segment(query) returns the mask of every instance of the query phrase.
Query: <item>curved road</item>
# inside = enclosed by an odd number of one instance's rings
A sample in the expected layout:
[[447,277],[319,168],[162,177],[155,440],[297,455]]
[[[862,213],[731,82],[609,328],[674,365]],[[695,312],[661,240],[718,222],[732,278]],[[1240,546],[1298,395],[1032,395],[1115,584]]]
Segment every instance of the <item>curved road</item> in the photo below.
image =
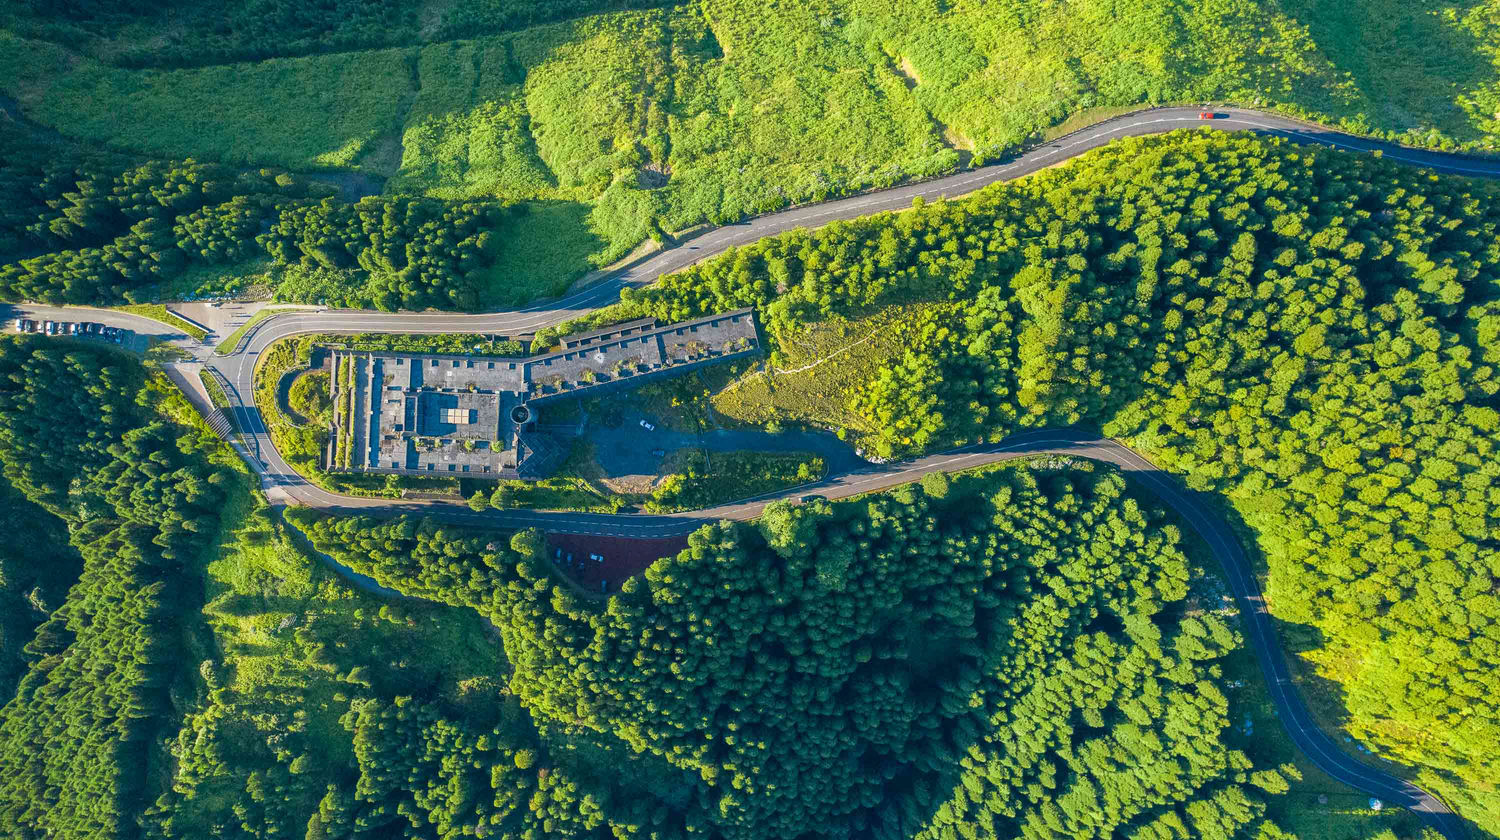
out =
[[[1327,775],[1391,804],[1406,808],[1449,840],[1467,840],[1465,823],[1440,800],[1410,782],[1363,763],[1341,751],[1316,725],[1296,689],[1277,639],[1271,615],[1240,542],[1206,495],[1182,488],[1181,483],[1123,444],[1079,429],[1046,429],[1012,435],[998,444],[965,448],[896,464],[867,467],[800,488],[797,493],[815,493],[831,498],[845,498],[908,483],[934,471],[957,471],[1027,456],[1052,455],[1079,457],[1111,464],[1156,495],[1201,537],[1221,565],[1244,618],[1249,641],[1268,684],[1273,705],[1295,744]],[[530,511],[488,511],[480,514],[452,502],[408,502],[342,497],[313,487],[297,496],[300,502],[343,514],[428,515],[465,525],[514,528],[533,526],[570,532],[652,537],[683,535],[715,521],[752,519],[784,492],[689,513],[658,515],[589,514]]]
[[1425,151],[1349,136],[1328,128],[1267,113],[1238,109],[1216,109],[1217,120],[1200,120],[1197,108],[1158,108],[1119,116],[1023,152],[1008,161],[929,181],[788,210],[717,228],[681,245],[663,250],[576,294],[520,310],[473,315],[449,313],[386,313],[362,311],[328,311],[275,316],[253,326],[232,355],[204,358],[205,363],[221,376],[247,436],[266,490],[275,498],[322,506],[341,498],[318,493],[282,460],[272,445],[252,401],[254,364],[260,353],[278,340],[295,335],[322,332],[364,332],[524,334],[571,320],[618,299],[621,288],[647,286],[661,277],[733,248],[784,232],[909,207],[915,197],[931,200],[962,195],[998,182],[1020,178],[1125,137],[1155,134],[1190,127],[1252,132],[1360,152],[1379,152],[1386,158],[1453,174],[1500,178],[1500,161]]
[[[1328,128],[1270,114],[1242,109],[1216,109],[1219,119],[1199,120],[1197,108],[1156,108],[1123,115],[1038,146],[1001,163],[929,181],[788,210],[712,230],[686,243],[661,251],[576,294],[525,309],[479,315],[337,311],[280,315],[252,327],[236,352],[220,358],[198,344],[186,348],[224,384],[245,435],[242,453],[259,475],[271,501],[307,505],[341,513],[431,515],[459,523],[509,528],[535,526],[557,531],[635,536],[661,536],[687,533],[712,520],[754,518],[772,498],[811,491],[836,499],[906,483],[935,470],[956,470],[1028,455],[1053,454],[1077,456],[1112,463],[1152,490],[1200,534],[1223,566],[1246,619],[1251,644],[1266,676],[1277,711],[1296,744],[1329,776],[1413,812],[1450,840],[1466,840],[1465,824],[1438,799],[1413,785],[1343,754],[1315,725],[1294,689],[1265,603],[1239,542],[1212,506],[1122,444],[1075,430],[1048,430],[1017,435],[997,444],[850,472],[798,490],[689,513],[666,515],[553,513],[537,511],[473,511],[453,502],[353,498],[330,493],[305,481],[276,453],[252,400],[254,361],[273,343],[289,336],[322,332],[459,332],[523,334],[571,320],[618,299],[620,289],[643,286],[703,259],[781,232],[908,207],[917,196],[929,200],[961,195],[1001,181],[1023,177],[1118,139],[1193,127],[1252,132],[1360,152],[1380,152],[1385,158],[1458,175],[1500,178],[1500,161],[1424,151],[1347,135]],[[151,333],[163,333],[161,325],[115,312],[91,318]],[[56,316],[59,310],[25,307],[40,317]]]

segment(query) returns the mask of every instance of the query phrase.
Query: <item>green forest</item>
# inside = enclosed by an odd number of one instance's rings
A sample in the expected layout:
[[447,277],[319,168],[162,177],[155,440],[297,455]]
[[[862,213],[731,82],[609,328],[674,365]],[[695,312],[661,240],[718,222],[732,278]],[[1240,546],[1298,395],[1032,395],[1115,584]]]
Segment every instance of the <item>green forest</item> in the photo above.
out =
[[170,721],[171,695],[178,688],[176,663],[184,645],[179,619],[202,596],[189,570],[217,530],[227,475],[199,457],[200,442],[142,410],[134,399],[144,386],[140,363],[94,350],[62,351],[38,341],[0,340],[0,457],[6,482],[26,498],[7,516],[30,515],[38,521],[31,537],[60,539],[33,554],[5,557],[4,594],[10,606],[21,596],[40,620],[17,652],[11,624],[27,621],[29,612],[8,616],[3,654],[8,678],[21,665],[25,673],[5,683],[7,703],[0,710],[0,829],[9,838],[130,836],[144,797],[152,742]]
[[195,272],[227,271],[248,261],[267,260],[281,270],[275,296],[284,300],[349,307],[477,309],[488,288],[487,272],[502,247],[500,229],[508,216],[525,209],[492,201],[449,202],[428,198],[366,196],[354,202],[342,200],[334,188],[270,169],[247,170],[191,160],[133,162],[121,156],[87,153],[77,146],[53,143],[22,126],[0,126],[0,196],[5,204],[0,223],[0,252],[22,257],[0,265],[0,299],[107,305],[170,298],[178,279]]
[[[709,525],[605,599],[555,570],[545,535],[270,507],[245,465],[157,369],[100,343],[7,334],[0,346],[0,833],[19,840],[367,840],[487,837],[527,840],[1105,840],[1436,840],[1417,823],[1320,774],[1287,742],[1210,555],[1184,525],[1115,470],[1077,459],[1035,459],[844,500],[772,505],[758,521]],[[111,306],[162,303],[257,280],[276,301],[350,308],[483,311],[549,297],[634,252],[747,216],[1000,161],[1020,148],[1145,105],[1224,102],[1315,120],[1357,135],[1489,157],[1500,140],[1500,5],[1494,0],[474,0],[249,0],[0,0],[0,300]],[[825,428],[882,461],[995,442],[1015,432],[1073,425],[1122,440],[1218,503],[1250,552],[1304,694],[1331,736],[1441,796],[1484,838],[1500,834],[1500,186],[1385,160],[1247,135],[1188,131],[1116,143],[1039,174],[960,198],[762,240],[626,293],[591,324],[651,315],[666,322],[753,305],[770,353],[692,406],[727,423]],[[638,502],[660,512],[803,481],[824,471],[816,457],[688,454]],[[341,416],[313,373],[276,400],[282,374],[306,366],[312,336],[268,348],[254,386],[281,455],[316,478],[322,419]],[[339,490],[367,497],[463,488],[477,512],[539,496],[396,476],[336,479]],[[517,352],[472,336],[358,336],[348,345]]]
[[[1020,470],[911,487],[861,502],[772,508],[758,524],[709,526],[693,535],[687,552],[659,562],[605,604],[570,589],[552,570],[539,535],[526,531],[499,545],[429,523],[322,517],[300,508],[288,512],[321,552],[406,593],[474,608],[494,621],[513,669],[508,687],[530,712],[540,740],[463,728],[436,715],[380,709],[381,732],[401,746],[379,745],[378,778],[404,779],[412,790],[369,781],[363,753],[354,795],[338,793],[355,821],[377,812],[398,826],[389,836],[424,836],[603,837],[1041,837],[1286,836],[1265,818],[1266,798],[1287,788],[1289,768],[1259,767],[1220,738],[1230,723],[1219,660],[1239,643],[1233,627],[1213,611],[1184,610],[1190,572],[1175,527],[1131,497],[1117,474]],[[445,743],[490,747],[493,756],[444,761]],[[622,759],[639,766],[614,773]]]
[[[0,711],[0,832],[15,838],[510,838],[1013,837],[1232,837],[1382,840],[1422,836],[1401,815],[1318,808],[1288,748],[1248,736],[1250,716],[1275,727],[1235,658],[1243,653],[1232,610],[1176,525],[1112,471],[1055,462],[923,482],[856,501],[772,507],[759,522],[709,526],[607,601],[580,592],[554,571],[540,533],[473,533],[427,520],[327,517],[296,507],[279,517],[256,498],[244,467],[167,384],[126,355],[79,343],[23,337],[0,339],[0,458],[11,519],[25,515],[47,550],[5,554],[4,597],[30,601],[29,632],[6,631],[3,660],[12,673]],[[370,577],[370,584],[345,581],[328,561]],[[1286,798],[1326,816],[1309,822]]]
[[[485,300],[508,303],[561,290],[584,273],[626,255],[637,243],[694,227],[991,161],[1063,123],[1072,126],[1145,104],[1218,100],[1263,107],[1414,145],[1492,151],[1500,131],[1500,17],[1486,0],[1428,2],[1301,0],[1086,0],[1064,4],[1027,0],[822,0],[811,2],[717,0],[677,5],[641,0],[482,0],[476,3],[258,0],[228,10],[201,0],[135,0],[126,3],[2,0],[0,17],[0,89],[24,117],[70,138],[160,161],[191,159],[244,167],[360,175],[365,190],[448,201],[520,202],[532,211],[502,225],[494,265],[478,281]],[[435,295],[401,297],[400,306],[464,307],[467,290],[455,282]],[[329,279],[329,300],[344,300],[355,279]],[[378,287],[353,300],[380,301]]]
[[[746,383],[764,382],[758,407],[735,395],[718,409],[795,414],[811,425],[837,424],[872,452],[897,456],[1002,437],[1013,430],[1081,424],[1129,442],[1197,488],[1221,494],[1265,556],[1270,600],[1290,639],[1334,691],[1328,700],[1350,733],[1384,756],[1422,768],[1421,779],[1490,831],[1500,827],[1500,803],[1490,783],[1500,775],[1500,601],[1497,597],[1497,433],[1500,429],[1500,204],[1494,184],[1432,174],[1380,160],[1253,138],[1187,132],[1114,145],[1022,182],[990,188],[974,197],[768,239],[634,292],[611,318],[653,313],[667,319],[757,305],[774,343],[772,365],[826,323],[844,323],[851,338],[884,328],[885,356],[852,366],[842,379],[751,374]],[[881,311],[906,306],[909,317],[881,320]]]

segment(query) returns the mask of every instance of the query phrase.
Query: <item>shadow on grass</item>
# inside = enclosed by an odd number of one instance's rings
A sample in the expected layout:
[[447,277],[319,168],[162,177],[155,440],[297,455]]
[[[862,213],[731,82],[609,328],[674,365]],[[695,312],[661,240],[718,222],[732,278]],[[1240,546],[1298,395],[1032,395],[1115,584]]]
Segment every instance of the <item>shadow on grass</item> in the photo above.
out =
[[596,267],[589,257],[603,251],[609,243],[590,229],[589,218],[592,208],[586,203],[569,201],[533,201],[522,205],[523,211],[510,216],[495,232],[502,244],[499,255],[492,266],[485,270],[481,283],[481,309],[519,306],[535,299],[562,295],[574,281]]
[[[1466,127],[1470,136],[1476,132],[1456,101],[1461,95],[1471,94],[1493,77],[1492,59],[1480,50],[1480,40],[1454,22],[1445,22],[1432,5],[1383,1],[1354,3],[1343,0],[1287,0],[1286,11],[1307,27],[1317,45],[1338,72],[1350,76],[1380,128],[1398,130],[1435,125],[1449,132]],[[1481,3],[1477,0],[1462,0],[1452,5],[1459,19]]]

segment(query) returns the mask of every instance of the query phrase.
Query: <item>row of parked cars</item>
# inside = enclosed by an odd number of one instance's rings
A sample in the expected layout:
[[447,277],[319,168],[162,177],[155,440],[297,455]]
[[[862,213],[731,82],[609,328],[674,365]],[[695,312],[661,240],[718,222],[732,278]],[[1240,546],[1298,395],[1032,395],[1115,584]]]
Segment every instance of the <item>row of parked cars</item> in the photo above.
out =
[[130,335],[130,331],[122,328],[112,327],[93,322],[64,322],[48,320],[40,322],[27,319],[21,319],[16,322],[17,332],[43,334],[53,336],[93,337],[118,344],[123,344],[126,338]]

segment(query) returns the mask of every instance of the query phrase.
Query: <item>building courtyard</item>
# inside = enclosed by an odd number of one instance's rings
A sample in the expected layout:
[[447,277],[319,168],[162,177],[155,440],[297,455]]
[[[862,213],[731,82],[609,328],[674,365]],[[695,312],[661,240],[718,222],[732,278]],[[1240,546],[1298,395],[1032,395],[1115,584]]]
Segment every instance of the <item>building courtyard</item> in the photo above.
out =
[[753,310],[744,309],[663,326],[648,318],[564,338],[556,350],[520,359],[408,353],[331,351],[330,395],[335,407],[325,459],[325,468],[335,471],[474,478],[537,480],[549,476],[566,456],[566,449],[539,424],[547,404],[677,376],[706,366],[759,353],[761,345]]

